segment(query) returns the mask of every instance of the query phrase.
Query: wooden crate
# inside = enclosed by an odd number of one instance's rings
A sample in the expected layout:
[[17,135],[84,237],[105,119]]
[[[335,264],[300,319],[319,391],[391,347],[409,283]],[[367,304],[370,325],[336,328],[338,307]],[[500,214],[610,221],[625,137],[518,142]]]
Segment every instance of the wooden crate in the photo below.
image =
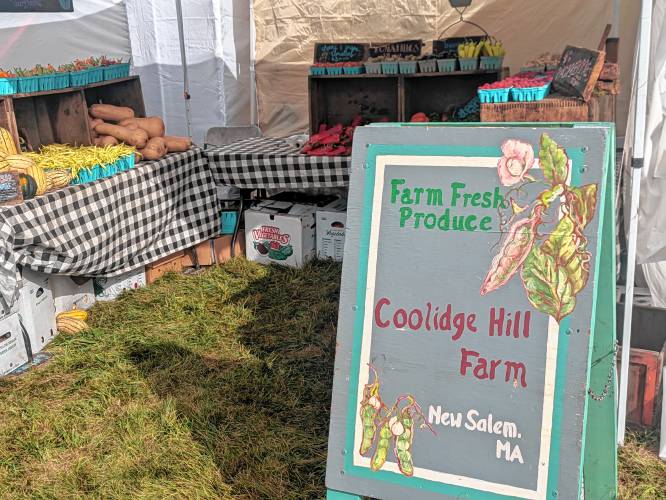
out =
[[[666,342],[660,352],[635,348],[630,350],[630,364],[628,374],[627,407],[627,422],[644,426],[651,426],[655,424],[655,420],[660,384],[662,383],[661,376],[666,348]],[[618,374],[620,371],[621,348],[618,352]]]
[[550,97],[540,101],[526,102],[516,102],[481,104],[481,122],[581,122],[588,121],[588,104],[581,100],[573,98]]
[[31,151],[38,150],[41,146],[56,143],[75,145],[92,145],[87,108],[94,103],[106,103],[131,107],[138,117],[146,116],[139,76],[123,78],[97,83],[82,87],[0,96],[0,126],[9,130],[17,144],[22,144],[22,148]]
[[[219,236],[213,240],[213,245],[216,263],[219,264],[223,263],[231,259],[231,249],[232,235]],[[236,241],[235,247],[235,256],[245,256],[245,239],[241,230]]]
[[310,131],[315,134],[322,123],[330,125],[338,123],[349,124],[357,114],[370,121],[407,121],[415,112],[434,113],[440,114],[452,108],[463,106],[476,95],[478,86],[501,79],[505,70],[480,70],[475,71],[444,73],[416,73],[412,75],[398,75],[372,74],[327,76],[309,76],[309,97]]
[[213,244],[212,240],[207,240],[191,248],[184,251],[184,254],[182,262],[183,267],[193,267],[197,265],[202,266],[209,266],[215,264],[215,259],[213,249]]
[[163,258],[146,266],[146,281],[148,285],[169,272],[181,272],[183,269],[183,258],[185,254],[184,250]]
[[588,119],[592,122],[614,122],[616,114],[616,95],[606,94],[608,95],[603,95],[593,96],[588,103],[589,114]]

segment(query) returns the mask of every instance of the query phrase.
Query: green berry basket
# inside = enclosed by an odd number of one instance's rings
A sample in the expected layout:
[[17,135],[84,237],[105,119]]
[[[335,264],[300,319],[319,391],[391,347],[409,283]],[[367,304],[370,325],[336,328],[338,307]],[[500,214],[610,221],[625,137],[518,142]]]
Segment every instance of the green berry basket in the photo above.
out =
[[0,95],[9,95],[17,93],[18,89],[18,78],[0,78]]
[[366,62],[365,65],[365,69],[368,74],[381,74],[382,72],[382,63],[376,62]]
[[397,64],[399,64],[399,70],[400,74],[413,74],[417,72],[418,68],[417,61],[401,61]]
[[461,71],[475,71],[478,69],[479,59],[477,58],[460,58],[458,59]]
[[427,60],[422,60],[418,62],[420,72],[425,73],[432,73],[437,72],[437,61],[434,59],[425,59]]
[[503,56],[481,56],[480,61],[480,68],[484,70],[492,70],[501,69],[503,61]]
[[454,72],[456,67],[456,58],[451,58],[449,59],[437,59],[437,67],[439,72],[446,73]]

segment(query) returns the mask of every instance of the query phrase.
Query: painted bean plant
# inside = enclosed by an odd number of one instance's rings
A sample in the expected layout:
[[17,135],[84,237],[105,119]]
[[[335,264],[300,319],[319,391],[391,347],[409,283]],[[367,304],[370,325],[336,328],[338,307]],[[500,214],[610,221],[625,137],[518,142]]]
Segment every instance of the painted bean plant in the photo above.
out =
[[412,395],[407,394],[399,396],[392,407],[388,407],[384,402],[380,393],[380,380],[376,370],[373,366],[369,365],[373,375],[373,381],[365,385],[359,411],[360,416],[363,426],[363,432],[359,452],[362,456],[370,456],[371,471],[379,471],[385,464],[392,447],[400,472],[407,476],[412,476],[414,472],[412,447],[414,435],[417,429],[426,428],[435,434],[434,430],[428,424],[421,408]]
[[[502,287],[515,275],[519,274],[529,301],[534,308],[549,315],[559,322],[576,308],[576,295],[586,286],[589,277],[591,254],[588,249],[584,230],[594,216],[597,202],[597,184],[589,184],[577,187],[570,185],[570,162],[565,150],[544,133],[541,137],[538,156],[540,169],[535,169],[535,153],[530,143],[514,139],[507,140],[501,145],[502,156],[498,163],[498,173],[501,185],[512,188],[505,194],[510,215],[501,218],[502,227],[507,228],[498,254],[494,257],[479,293],[484,295]],[[524,193],[522,189],[526,184],[540,183],[545,187],[534,199],[521,205],[510,195]],[[547,235],[540,235],[539,230],[548,220],[557,221],[555,228]],[[535,178],[536,172],[540,172],[542,179]]]

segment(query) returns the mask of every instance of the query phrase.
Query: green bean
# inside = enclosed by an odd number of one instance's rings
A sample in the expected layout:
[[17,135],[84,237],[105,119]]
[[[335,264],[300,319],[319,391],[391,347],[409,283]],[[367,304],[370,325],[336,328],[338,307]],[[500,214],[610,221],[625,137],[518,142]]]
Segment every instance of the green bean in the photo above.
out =
[[410,407],[406,407],[401,413],[398,423],[402,424],[403,431],[395,440],[394,452],[397,458],[400,471],[407,476],[412,476],[414,472],[411,447],[413,443],[413,429],[414,421],[411,417],[410,411]]
[[360,404],[359,412],[363,427],[362,439],[359,450],[360,455],[365,455],[373,446],[376,435],[377,427],[376,423],[383,405],[379,394],[380,382],[376,371],[371,364],[369,368],[373,371],[374,381],[368,384],[364,387],[364,397]]

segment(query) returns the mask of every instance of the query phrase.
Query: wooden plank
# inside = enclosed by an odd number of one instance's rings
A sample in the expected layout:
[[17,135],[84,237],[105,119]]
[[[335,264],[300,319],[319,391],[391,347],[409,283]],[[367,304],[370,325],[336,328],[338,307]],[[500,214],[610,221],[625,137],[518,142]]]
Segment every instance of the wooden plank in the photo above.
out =
[[610,33],[611,28],[611,24],[607,24],[604,30],[597,50],[600,51],[604,51],[606,46],[606,42]]
[[13,101],[11,97],[3,97],[2,100],[2,108],[0,111],[0,120],[2,120],[1,126],[7,129],[12,137],[18,148],[19,146],[19,136],[15,116],[14,114]]
[[79,146],[92,144],[88,120],[88,115],[86,103],[82,92],[57,96],[46,96],[37,99],[45,99],[49,109],[55,142]]
[[112,85],[85,88],[83,91],[87,105],[89,106],[96,103],[102,103],[129,107],[134,110],[136,116],[145,116],[145,108],[141,88],[140,81],[136,79],[128,80],[119,81]]
[[592,97],[588,103],[588,120],[592,122],[614,122],[616,114],[616,95],[597,95]]
[[[609,370],[614,366],[614,352],[616,343],[615,326],[615,257],[614,186],[615,144],[614,133],[607,150],[608,157],[606,168],[606,186],[603,207],[603,224],[601,236],[600,267],[603,271],[597,275],[598,289],[594,320],[594,334],[591,358],[592,366],[590,370],[589,387],[596,393],[601,392],[608,379]],[[584,478],[584,497],[591,499],[617,499],[617,459],[616,430],[615,373],[613,373],[607,396],[600,401],[587,397],[587,420],[583,468]]]
[[37,117],[34,100],[32,99],[15,99],[13,103],[18,137],[23,137],[27,144],[28,150],[37,150],[42,143],[40,128]]
[[599,80],[606,81],[614,81],[619,79],[619,75],[620,71],[618,63],[608,62],[608,61],[604,63],[601,73],[600,72]]

